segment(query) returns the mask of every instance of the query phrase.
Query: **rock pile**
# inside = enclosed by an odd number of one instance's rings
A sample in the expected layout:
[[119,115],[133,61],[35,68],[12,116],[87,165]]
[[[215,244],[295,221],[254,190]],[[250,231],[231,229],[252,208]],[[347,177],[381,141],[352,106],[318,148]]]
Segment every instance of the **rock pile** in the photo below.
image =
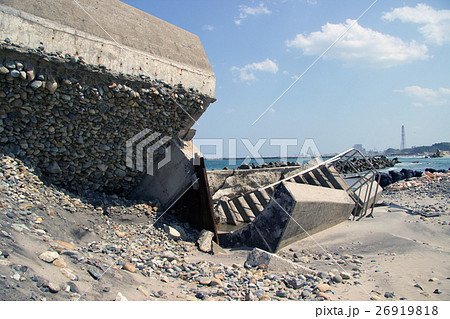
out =
[[[303,165],[299,162],[294,162],[290,161],[286,162],[283,161],[277,162],[272,161],[268,163],[266,162],[260,165],[256,165],[253,163],[249,164],[245,163],[241,164],[237,169],[254,169],[269,168],[280,167],[295,166],[299,166],[301,167]],[[228,170],[230,168],[226,167],[225,166],[224,170]]]
[[[364,159],[360,158],[353,158],[351,161],[344,164],[342,161],[339,165],[339,161],[335,166],[339,172],[339,173],[344,174],[355,173],[355,168],[359,172],[365,171],[371,169],[371,166]],[[375,169],[381,169],[389,167],[394,167],[395,164],[400,163],[397,158],[390,160],[384,156],[378,157],[367,157],[368,161],[372,164]]]
[[198,118],[204,111],[212,99],[193,90],[153,80],[143,74],[139,77],[112,73],[103,66],[86,65],[82,57],[75,57],[68,54],[45,52],[45,48],[31,49],[20,48],[7,39],[0,43],[1,58],[0,63],[0,151],[32,159],[49,182],[74,190],[125,191],[138,184],[141,179],[141,172],[126,168],[126,141],[146,128],[170,137],[183,136],[193,123],[193,118]]

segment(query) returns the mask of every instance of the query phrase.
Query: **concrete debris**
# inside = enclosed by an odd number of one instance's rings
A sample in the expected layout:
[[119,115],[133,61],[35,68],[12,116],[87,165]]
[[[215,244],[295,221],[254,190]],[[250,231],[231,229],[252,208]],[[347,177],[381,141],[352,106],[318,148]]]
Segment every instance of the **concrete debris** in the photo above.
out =
[[249,254],[246,261],[246,264],[253,267],[264,265],[264,269],[268,271],[273,270],[286,272],[289,271],[296,271],[303,274],[314,274],[314,271],[308,268],[302,266],[280,257],[278,255],[270,253],[264,250],[258,248],[254,248]]
[[198,244],[200,250],[204,252],[211,252],[212,250],[212,242],[214,235],[214,233],[210,231],[206,230],[202,230],[197,241],[197,245]]
[[116,296],[115,301],[128,301],[128,299],[124,296],[123,296],[121,292],[118,292]]
[[167,225],[164,225],[164,229],[169,236],[170,238],[175,239],[180,239],[181,237],[181,235],[179,231],[172,227]]
[[39,258],[44,261],[48,263],[51,263],[60,256],[59,255],[57,252],[53,251],[46,251],[39,255]]
[[327,188],[287,182],[283,182],[277,186],[271,199],[266,207],[250,224],[231,233],[227,233],[220,236],[220,242],[225,247],[256,247],[274,252],[304,237],[335,225],[348,219],[355,206],[354,202],[344,190]]

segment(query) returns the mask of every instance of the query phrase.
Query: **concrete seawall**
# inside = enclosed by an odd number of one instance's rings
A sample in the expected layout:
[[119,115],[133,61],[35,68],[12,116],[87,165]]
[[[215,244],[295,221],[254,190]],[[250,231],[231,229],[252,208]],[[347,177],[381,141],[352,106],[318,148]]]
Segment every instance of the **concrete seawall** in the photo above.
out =
[[213,98],[215,94],[215,76],[198,37],[186,31],[116,0],[78,0],[79,7],[75,1],[67,0],[50,0],[44,1],[22,0],[3,0],[0,6],[0,39],[8,38],[13,42],[25,47],[36,48],[42,46],[49,52],[62,52],[77,56],[82,56],[88,64],[105,66],[115,72],[136,75],[145,75],[172,85],[181,84],[187,88],[193,88]]
[[[84,11],[73,1],[1,1],[0,10],[0,152],[9,153],[32,161],[48,181],[74,191],[91,190],[127,192],[138,186],[146,174],[126,165],[126,141],[146,129],[177,140],[189,139],[193,136],[192,126],[214,100],[215,78],[198,37],[120,2],[112,0],[78,1],[89,14]],[[116,41],[108,40],[109,33]],[[89,15],[96,16],[97,24]]]

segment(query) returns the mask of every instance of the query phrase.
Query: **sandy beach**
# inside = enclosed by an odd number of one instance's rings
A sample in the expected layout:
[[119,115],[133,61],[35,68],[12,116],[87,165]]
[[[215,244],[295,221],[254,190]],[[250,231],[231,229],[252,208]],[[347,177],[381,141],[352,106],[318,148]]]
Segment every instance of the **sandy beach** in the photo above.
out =
[[415,209],[423,214],[438,213],[439,217],[426,217],[406,213],[404,209],[383,206],[375,207],[373,217],[357,221],[350,220],[295,243],[278,252],[278,256],[290,263],[308,268],[312,273],[303,272],[296,269],[281,271],[267,271],[263,267],[246,265],[246,260],[251,249],[225,250],[218,255],[200,251],[197,242],[199,232],[180,222],[169,214],[162,216],[157,208],[110,195],[95,193],[79,198],[53,186],[44,184],[31,169],[19,161],[7,156],[1,156],[0,162],[0,298],[4,300],[264,300],[450,300],[449,282],[450,258],[448,245],[450,232],[449,201],[450,176],[444,175],[422,185],[401,190],[396,183],[383,193],[381,201]]
[[[292,254],[291,250],[309,253],[313,256],[322,253],[321,259],[308,258],[307,265],[323,271],[329,271],[333,268],[353,274],[353,278],[342,284],[335,284],[332,299],[337,300],[450,300],[450,250],[448,246],[450,232],[449,179],[448,175],[440,180],[424,185],[397,191],[384,191],[381,200],[384,204],[394,203],[426,214],[439,213],[439,217],[426,218],[420,215],[410,215],[403,209],[381,206],[374,209],[373,218],[366,218],[356,222],[348,221],[292,245],[281,253],[288,257]],[[392,298],[386,298],[385,293],[393,293]],[[332,258],[328,258],[326,254],[331,254]]]

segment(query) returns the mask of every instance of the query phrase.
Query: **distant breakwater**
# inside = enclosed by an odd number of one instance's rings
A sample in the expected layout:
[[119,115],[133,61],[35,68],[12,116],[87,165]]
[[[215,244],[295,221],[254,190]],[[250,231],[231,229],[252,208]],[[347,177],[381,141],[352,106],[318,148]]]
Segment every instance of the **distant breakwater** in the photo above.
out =
[[391,160],[384,156],[377,157],[370,157],[366,159],[360,158],[355,158],[345,163],[341,161],[341,162],[336,165],[338,172],[342,174],[346,174],[355,173],[355,171],[359,172],[366,171],[372,168],[378,169],[382,169],[390,167],[394,167],[394,165],[401,162],[396,158]]
[[[423,173],[424,172],[420,171],[408,169],[403,168],[402,170],[398,171],[390,170],[389,172],[385,173],[378,173],[377,176],[377,181],[379,178],[379,183],[381,187],[385,187],[396,182],[413,178],[418,178],[422,177]],[[437,170],[430,168],[428,168],[424,170],[431,173],[439,172],[442,173],[448,172],[445,170]]]

